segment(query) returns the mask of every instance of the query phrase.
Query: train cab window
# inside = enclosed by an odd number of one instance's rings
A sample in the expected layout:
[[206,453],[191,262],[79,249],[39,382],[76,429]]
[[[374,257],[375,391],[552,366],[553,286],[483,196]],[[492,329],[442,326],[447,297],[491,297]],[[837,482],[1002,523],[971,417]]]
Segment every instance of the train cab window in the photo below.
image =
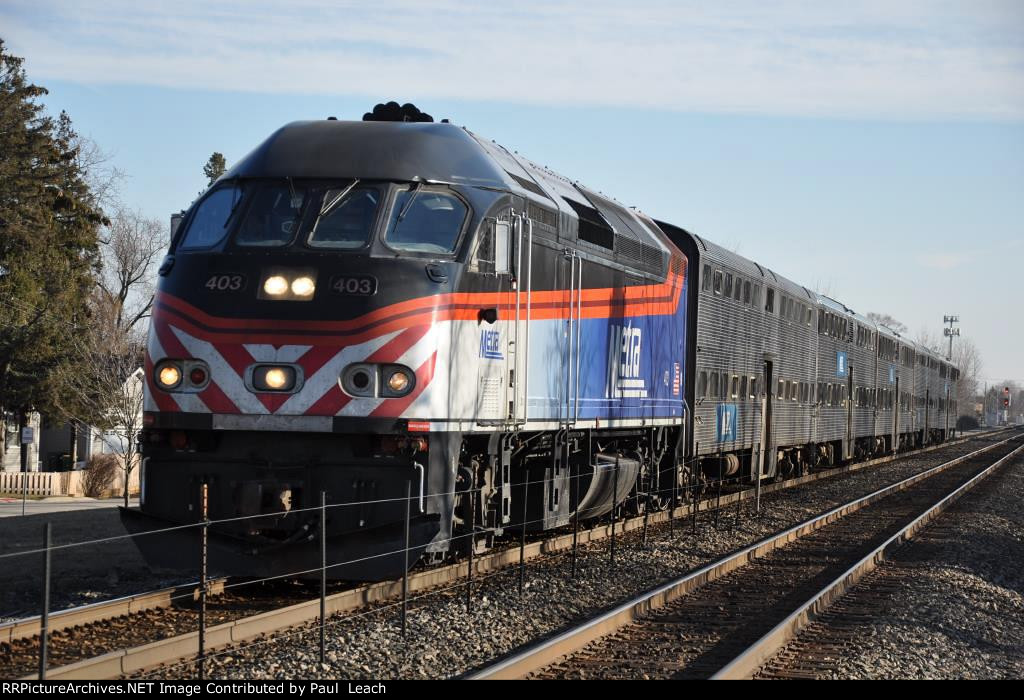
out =
[[318,197],[320,210],[308,238],[308,246],[320,248],[349,249],[362,248],[367,242],[373,229],[380,199],[380,192],[377,188],[367,187],[359,187],[352,189],[328,189],[324,191],[322,197]]
[[774,290],[770,288],[766,288],[766,296],[765,311],[769,313],[774,313]]
[[307,190],[303,185],[290,182],[282,183],[263,183],[249,196],[250,202],[235,238],[235,244],[248,247],[277,247],[289,244],[292,240],[300,223],[307,198]]
[[701,371],[698,376],[697,393],[697,397],[702,399],[707,397],[708,381],[707,371]]
[[719,374],[716,372],[710,372],[710,390],[709,395],[713,398],[718,398],[719,394]]
[[397,250],[412,252],[449,254],[453,253],[468,212],[466,205],[455,196],[441,191],[425,190],[420,186],[399,191],[393,204],[384,240],[386,244]]
[[714,294],[719,295],[722,293],[723,283],[723,273],[719,270],[715,270],[714,275]]
[[201,202],[190,223],[180,246],[183,250],[208,248],[217,244],[225,237],[233,214],[241,197],[241,187],[221,187],[210,194]]
[[740,378],[740,386],[738,398],[741,400],[746,400],[747,396],[747,391],[748,383],[747,376],[745,375]]
[[709,293],[712,289],[712,270],[710,266],[706,264],[703,266],[702,281],[702,290]]
[[745,280],[743,287],[743,303],[750,306],[751,300],[751,283]]

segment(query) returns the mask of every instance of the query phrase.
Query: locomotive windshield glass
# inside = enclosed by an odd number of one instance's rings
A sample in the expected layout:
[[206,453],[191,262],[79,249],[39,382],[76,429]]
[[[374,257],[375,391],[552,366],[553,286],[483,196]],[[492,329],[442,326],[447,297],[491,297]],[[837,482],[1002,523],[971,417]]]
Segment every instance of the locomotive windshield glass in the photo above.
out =
[[235,239],[236,245],[269,247],[286,245],[291,242],[301,220],[303,210],[307,197],[307,190],[302,184],[285,182],[258,184],[249,195],[249,206]]
[[204,249],[216,245],[225,237],[234,214],[241,199],[241,191],[239,187],[231,186],[218,189],[209,195],[201,202],[190,223],[180,245],[180,249]]
[[346,188],[321,190],[315,195],[314,202],[318,204],[319,212],[308,239],[308,243],[311,247],[345,249],[363,248],[372,232],[380,199],[380,190],[374,187],[351,187]]
[[462,226],[467,214],[467,207],[455,196],[441,192],[423,189],[419,187],[398,192],[391,212],[384,241],[393,248],[404,251],[432,253],[450,253],[454,251]]

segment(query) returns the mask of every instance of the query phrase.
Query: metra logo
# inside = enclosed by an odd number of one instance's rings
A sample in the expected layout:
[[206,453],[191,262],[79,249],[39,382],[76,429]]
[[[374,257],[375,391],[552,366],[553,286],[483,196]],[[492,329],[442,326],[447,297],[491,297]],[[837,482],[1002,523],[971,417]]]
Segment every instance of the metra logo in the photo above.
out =
[[621,326],[611,325],[608,351],[608,371],[606,387],[606,398],[646,398],[647,394],[644,380],[641,376],[640,360],[641,356],[641,329],[631,327],[631,325]]
[[500,360],[504,359],[503,355],[500,349],[500,331],[496,330],[481,330],[479,356],[483,358]]

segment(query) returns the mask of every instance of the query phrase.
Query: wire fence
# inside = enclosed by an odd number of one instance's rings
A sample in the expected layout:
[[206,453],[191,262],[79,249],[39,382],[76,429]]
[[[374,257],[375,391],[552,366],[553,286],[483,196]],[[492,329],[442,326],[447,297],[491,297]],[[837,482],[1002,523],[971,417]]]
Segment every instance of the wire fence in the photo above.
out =
[[[210,529],[219,525],[304,514],[318,527],[307,539],[320,541],[320,565],[251,579],[223,582],[222,589],[235,591],[275,581],[320,576],[320,659],[325,659],[325,629],[386,610],[400,610],[400,627],[405,634],[408,603],[464,587],[467,612],[473,608],[473,589],[496,576],[518,573],[518,593],[523,595],[525,574],[527,533],[532,530],[541,535],[551,523],[551,514],[529,517],[529,497],[550,479],[528,479],[508,484],[510,490],[520,490],[521,512],[511,513],[502,528],[519,534],[519,565],[480,575],[475,572],[473,562],[477,538],[488,535],[492,528],[477,520],[476,488],[430,493],[413,493],[413,479],[406,480],[406,496],[329,503],[323,491],[320,506],[308,506],[287,511],[212,519],[208,517],[208,486],[201,483],[199,497],[200,510],[197,522],[114,536],[53,545],[49,522],[42,547],[0,555],[0,561],[35,555],[44,555],[39,656],[39,679],[46,678],[51,559],[53,553],[149,536],[195,529],[199,535],[195,560],[200,570],[198,586],[199,612],[199,651],[196,657],[180,664],[196,664],[201,678],[205,670],[205,659],[213,657],[205,650],[206,607],[211,585],[209,573],[212,562],[209,544]],[[647,546],[648,518],[656,503],[668,511],[669,536],[675,532],[680,504],[689,504],[693,529],[697,527],[698,511],[719,525],[722,491],[740,486],[746,475],[724,476],[711,484],[698,472],[699,458],[680,461],[676,469],[669,472],[671,485],[643,490],[641,481],[626,472],[635,481],[623,486],[623,498],[618,492],[622,466],[616,463],[609,465],[613,506],[606,499],[569,516],[573,529],[570,576],[576,578],[580,523],[607,520],[610,562],[616,563],[617,526],[625,520],[643,517],[641,546]],[[356,565],[404,555],[401,599],[330,623],[324,618],[328,574]],[[404,541],[401,546],[336,561],[327,559],[330,517],[340,509],[404,503]],[[458,582],[411,597],[407,594],[411,554],[418,558],[429,543],[436,550],[453,550],[465,554],[466,573]],[[429,499],[441,497],[454,504],[459,498],[468,500],[462,531],[410,544],[411,521]],[[565,478],[573,492],[573,503],[580,505],[581,481],[596,478],[596,472],[578,470]],[[196,598],[196,590],[187,590],[169,597],[170,603]],[[701,511],[699,499],[717,487],[717,499],[705,499],[707,506]],[[685,473],[690,481],[681,485],[678,478]]]

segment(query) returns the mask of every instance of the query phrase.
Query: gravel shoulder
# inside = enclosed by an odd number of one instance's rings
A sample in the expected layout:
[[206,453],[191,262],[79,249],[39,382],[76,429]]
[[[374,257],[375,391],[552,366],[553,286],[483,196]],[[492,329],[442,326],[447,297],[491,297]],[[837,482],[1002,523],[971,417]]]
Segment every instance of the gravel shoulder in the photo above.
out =
[[790,676],[794,667],[810,665],[813,676],[824,678],[872,679],[877,678],[977,679],[1024,678],[1024,508],[1024,457],[1019,457],[983,482],[836,603],[830,611],[787,646],[761,674],[768,677]]

